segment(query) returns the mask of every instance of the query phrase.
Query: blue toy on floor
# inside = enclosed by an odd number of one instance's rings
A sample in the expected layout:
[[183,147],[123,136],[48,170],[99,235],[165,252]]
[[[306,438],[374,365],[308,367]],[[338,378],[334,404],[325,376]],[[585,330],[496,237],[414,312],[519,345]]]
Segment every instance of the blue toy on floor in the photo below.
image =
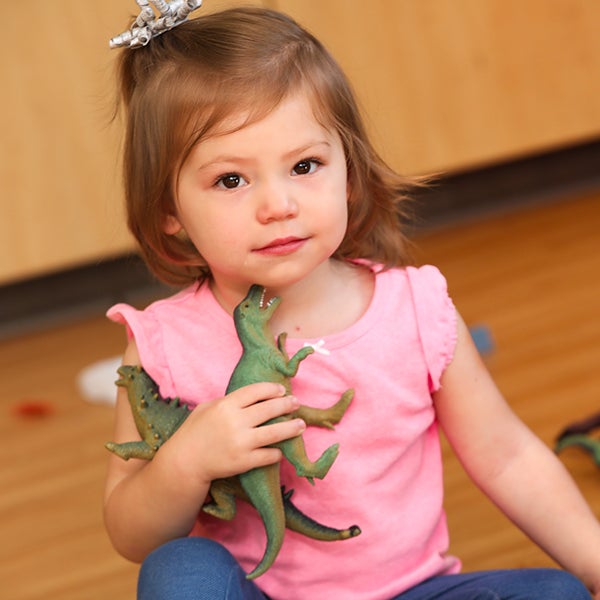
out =
[[475,325],[468,328],[477,349],[482,356],[491,354],[495,348],[495,346],[491,331],[486,325]]

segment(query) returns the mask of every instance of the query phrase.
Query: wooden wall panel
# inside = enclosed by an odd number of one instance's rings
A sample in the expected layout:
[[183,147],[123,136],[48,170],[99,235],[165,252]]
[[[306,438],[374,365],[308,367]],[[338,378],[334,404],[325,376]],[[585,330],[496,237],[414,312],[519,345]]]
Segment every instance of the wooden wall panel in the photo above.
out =
[[[96,2],[77,0],[33,0],[12,4],[0,38],[0,68],[3,90],[0,102],[0,285],[117,255],[132,249],[133,244],[124,224],[119,163],[120,126],[110,122],[114,99],[113,76],[115,52],[109,49],[107,40],[127,28],[130,17],[140,11],[134,0],[104,0]],[[233,0],[208,0],[206,10],[215,10],[234,4]],[[261,4],[255,0],[245,4]]]
[[64,267],[123,251],[131,245],[122,222],[117,132],[109,125],[112,105],[112,56],[108,48],[108,38],[128,22],[129,6],[123,2],[83,2],[75,0],[59,0],[51,2],[38,1],[14,4],[0,40],[0,55],[4,92],[1,99],[0,124],[2,139],[0,165],[0,278],[2,282]]
[[338,59],[354,83],[382,152],[395,167],[409,174],[461,170],[600,137],[600,2],[594,0],[392,0],[273,0],[268,4],[290,13],[319,37]]

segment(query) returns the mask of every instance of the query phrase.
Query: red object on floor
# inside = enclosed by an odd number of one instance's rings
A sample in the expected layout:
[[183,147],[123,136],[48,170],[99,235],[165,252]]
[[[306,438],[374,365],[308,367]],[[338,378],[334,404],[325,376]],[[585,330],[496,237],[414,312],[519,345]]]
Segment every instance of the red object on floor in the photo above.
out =
[[46,400],[34,399],[25,399],[18,402],[13,408],[13,413],[17,416],[24,418],[42,418],[50,416],[55,413],[55,409],[52,403]]

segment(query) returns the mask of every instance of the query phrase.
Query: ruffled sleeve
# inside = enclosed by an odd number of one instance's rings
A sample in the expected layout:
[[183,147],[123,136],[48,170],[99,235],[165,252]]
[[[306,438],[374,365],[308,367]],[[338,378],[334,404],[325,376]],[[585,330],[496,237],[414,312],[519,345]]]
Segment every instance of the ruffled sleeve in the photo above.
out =
[[175,388],[165,352],[162,329],[159,321],[151,311],[140,311],[127,304],[121,303],[115,305],[108,310],[106,314],[109,319],[117,323],[125,325],[129,339],[134,338],[139,352],[141,364],[148,373],[159,385],[160,392],[163,397],[171,397],[176,395]]
[[446,281],[444,277],[436,267],[429,265],[418,268],[408,267],[407,270],[422,349],[429,373],[429,385],[431,393],[439,389],[441,376],[453,357],[457,340],[457,317],[454,305],[448,294]]

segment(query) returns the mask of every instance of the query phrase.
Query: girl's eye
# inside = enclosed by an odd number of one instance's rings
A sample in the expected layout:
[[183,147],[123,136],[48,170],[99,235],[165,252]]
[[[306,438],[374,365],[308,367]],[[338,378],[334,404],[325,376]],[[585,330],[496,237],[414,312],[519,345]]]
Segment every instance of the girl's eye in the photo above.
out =
[[301,175],[310,174],[314,172],[321,163],[315,159],[308,159],[298,162],[293,168],[293,173],[297,175]]
[[236,173],[229,173],[222,176],[217,179],[216,184],[219,187],[227,189],[235,189],[242,186],[246,183],[243,177]]

